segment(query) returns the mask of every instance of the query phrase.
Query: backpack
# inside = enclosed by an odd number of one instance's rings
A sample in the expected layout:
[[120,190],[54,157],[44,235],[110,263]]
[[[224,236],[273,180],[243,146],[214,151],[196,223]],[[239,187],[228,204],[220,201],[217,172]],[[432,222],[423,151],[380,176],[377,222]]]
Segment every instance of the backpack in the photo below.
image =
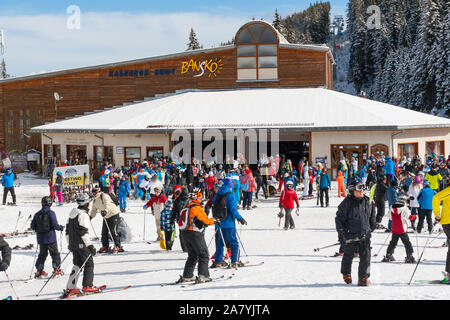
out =
[[212,208],[212,214],[213,218],[221,220],[225,220],[227,218],[228,214],[228,209],[226,205],[226,196],[230,193],[226,193],[221,195],[219,193],[217,196],[215,202]]
[[187,230],[190,224],[189,222],[190,208],[194,206],[198,206],[195,204],[190,206],[189,206],[182,209],[180,213],[180,216],[177,222],[180,230]]
[[36,232],[41,233],[45,233],[49,232],[51,228],[50,225],[50,221],[48,213],[43,213],[39,215],[38,215],[36,219]]
[[246,192],[247,191],[248,191],[250,184],[249,185],[250,177],[248,177],[245,183],[244,182],[241,186],[242,191]]
[[[119,206],[119,202],[118,197],[113,194],[107,193],[103,193],[106,194],[111,198],[111,199],[113,203],[117,206]],[[103,199],[102,197],[102,201],[103,203]]]

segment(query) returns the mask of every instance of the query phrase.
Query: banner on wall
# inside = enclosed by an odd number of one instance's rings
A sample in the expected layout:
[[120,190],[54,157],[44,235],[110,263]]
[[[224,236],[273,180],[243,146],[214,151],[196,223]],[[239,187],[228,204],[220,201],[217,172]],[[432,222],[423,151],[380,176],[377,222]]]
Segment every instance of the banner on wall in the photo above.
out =
[[79,186],[88,185],[89,181],[90,173],[88,165],[76,165],[78,166],[55,167],[53,171],[53,179],[56,180],[57,172],[61,172],[64,179],[63,186]]

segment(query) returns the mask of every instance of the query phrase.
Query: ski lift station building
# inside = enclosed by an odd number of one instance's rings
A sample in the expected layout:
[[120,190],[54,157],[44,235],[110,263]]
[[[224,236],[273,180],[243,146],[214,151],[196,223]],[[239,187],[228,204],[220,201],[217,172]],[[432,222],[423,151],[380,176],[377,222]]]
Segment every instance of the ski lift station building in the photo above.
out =
[[[331,49],[325,45],[289,44],[274,27],[264,21],[251,21],[240,27],[234,38],[234,44],[134,60],[9,79],[0,82],[0,140],[7,150],[33,148],[41,150],[45,161],[60,161],[77,159],[91,163],[94,169],[106,161],[113,162],[118,166],[157,155],[170,155],[180,140],[174,139],[184,132],[193,135],[192,147],[203,134],[202,147],[208,146],[205,136],[212,130],[222,132],[225,138],[227,130],[235,132],[233,156],[239,150],[249,151],[256,131],[258,143],[268,140],[267,151],[284,154],[295,162],[305,155],[312,163],[321,161],[331,168],[334,176],[340,159],[355,156],[362,161],[367,155],[384,153],[400,157],[424,156],[429,153],[445,154],[450,148],[450,120],[359,97],[333,91],[332,68],[334,61]],[[223,139],[223,154],[227,153],[226,143]],[[276,147],[269,142],[280,141]],[[56,100],[55,91],[61,96]],[[29,139],[22,134],[28,133]]]

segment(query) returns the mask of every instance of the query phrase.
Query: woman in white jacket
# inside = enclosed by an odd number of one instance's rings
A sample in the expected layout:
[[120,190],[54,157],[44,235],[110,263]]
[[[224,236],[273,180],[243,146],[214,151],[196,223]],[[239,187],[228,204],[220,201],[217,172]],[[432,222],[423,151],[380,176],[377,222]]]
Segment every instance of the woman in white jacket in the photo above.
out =
[[[417,199],[418,196],[423,187],[421,183],[421,181],[420,177],[416,176],[413,182],[409,187],[408,191],[408,195],[410,200],[411,214],[417,216],[418,214],[420,205]],[[416,219],[412,220],[411,221],[411,225],[414,230],[416,229],[415,225]]]

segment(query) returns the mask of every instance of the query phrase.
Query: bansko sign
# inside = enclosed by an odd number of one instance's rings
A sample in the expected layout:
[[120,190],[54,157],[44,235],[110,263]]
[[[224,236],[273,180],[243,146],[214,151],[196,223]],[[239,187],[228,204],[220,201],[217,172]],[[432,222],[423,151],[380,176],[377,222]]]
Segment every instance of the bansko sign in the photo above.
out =
[[215,77],[220,73],[223,67],[222,59],[218,58],[212,58],[201,61],[191,59],[187,61],[182,61],[181,74],[185,74],[191,71],[197,73],[192,77],[201,77],[208,74],[208,77],[214,76]]

